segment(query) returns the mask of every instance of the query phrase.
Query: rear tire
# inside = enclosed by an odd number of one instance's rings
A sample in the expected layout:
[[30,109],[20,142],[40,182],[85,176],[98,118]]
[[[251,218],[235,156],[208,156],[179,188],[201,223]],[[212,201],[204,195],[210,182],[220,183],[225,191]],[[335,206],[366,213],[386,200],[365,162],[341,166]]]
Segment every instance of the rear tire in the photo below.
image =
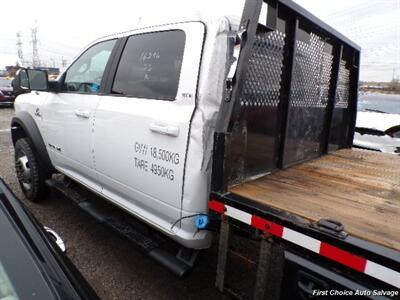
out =
[[44,166],[36,152],[32,146],[32,143],[30,139],[25,137],[17,140],[15,144],[15,166],[18,180],[25,197],[31,201],[36,202],[42,201],[47,192],[47,186],[45,185],[45,181],[47,178]]

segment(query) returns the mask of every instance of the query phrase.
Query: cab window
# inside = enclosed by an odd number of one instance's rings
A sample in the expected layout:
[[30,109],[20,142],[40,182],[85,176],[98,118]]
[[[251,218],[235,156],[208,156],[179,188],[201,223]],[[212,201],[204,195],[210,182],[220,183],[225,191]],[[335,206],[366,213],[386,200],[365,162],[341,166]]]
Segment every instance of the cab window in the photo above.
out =
[[181,30],[172,30],[168,31],[140,34],[129,37],[120,61],[112,88],[112,93],[141,98],[169,100],[175,100],[178,88],[185,44],[185,33]]
[[69,92],[96,93],[100,92],[100,86],[106,66],[116,42],[116,40],[110,40],[96,44],[90,48],[85,52],[71,65],[66,74],[64,82],[64,89]]

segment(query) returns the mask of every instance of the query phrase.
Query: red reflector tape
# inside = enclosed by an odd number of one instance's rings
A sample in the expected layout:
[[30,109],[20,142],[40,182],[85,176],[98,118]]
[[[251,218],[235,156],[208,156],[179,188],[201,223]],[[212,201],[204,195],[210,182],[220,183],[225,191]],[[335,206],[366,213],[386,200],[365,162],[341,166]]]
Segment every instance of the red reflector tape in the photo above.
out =
[[321,255],[347,266],[361,272],[364,272],[366,266],[367,260],[361,257],[326,243],[322,242],[321,244],[320,253]]
[[212,200],[210,201],[209,202],[209,207],[210,209],[223,214],[226,210],[224,203],[218,202],[220,201]]
[[251,224],[252,226],[272,234],[278,237],[282,237],[283,231],[283,226],[282,226],[266,220],[260,217],[253,215],[251,220]]
[[400,288],[400,273],[389,268],[367,260],[364,258],[321,241],[317,239],[267,220],[236,208],[230,206],[216,200],[211,200],[209,203],[209,209],[264,231],[304,248],[314,252],[348,267],[378,279],[396,287]]

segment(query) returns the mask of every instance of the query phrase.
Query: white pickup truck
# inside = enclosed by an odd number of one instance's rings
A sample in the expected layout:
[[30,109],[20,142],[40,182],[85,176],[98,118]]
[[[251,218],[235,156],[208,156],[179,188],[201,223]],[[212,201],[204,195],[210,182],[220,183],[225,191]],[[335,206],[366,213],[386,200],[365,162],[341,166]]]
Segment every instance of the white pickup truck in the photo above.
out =
[[[48,82],[45,71],[22,69],[16,79],[16,89],[19,94],[15,103],[16,114],[11,123],[18,178],[26,197],[34,201],[41,199],[52,173],[60,173],[128,213],[184,246],[175,260],[152,247],[150,255],[181,276],[187,269],[179,261],[191,266],[196,256],[190,249],[209,248],[212,238],[211,229],[220,229],[216,286],[221,291],[230,291],[242,285],[228,283],[231,276],[242,276],[241,283],[253,279],[255,283],[243,284],[251,294],[232,292],[245,298],[264,299],[308,299],[326,296],[397,297],[400,284],[400,158],[351,148],[355,128],[360,47],[289,0],[247,0],[240,22],[228,17],[209,19],[201,17],[169,24],[146,27],[100,39],[88,46],[55,82]],[[153,244],[144,234],[132,233],[119,223],[122,218],[109,216],[111,210],[101,213],[88,201],[78,201],[79,205],[101,221],[108,223],[145,247]],[[238,261],[249,268],[242,271],[233,263]],[[245,241],[235,245],[231,238]],[[243,252],[244,245],[253,249]]]
[[[39,138],[45,147],[40,151],[48,153],[48,162],[58,171],[75,180],[160,230],[185,246],[193,248],[207,248],[210,244],[211,236],[206,230],[196,234],[197,229],[192,219],[186,219],[171,231],[171,224],[188,215],[207,212],[211,158],[213,127],[223,90],[223,82],[226,72],[228,55],[227,50],[230,24],[227,18],[208,23],[207,37],[205,24],[199,20],[168,25],[154,26],[100,39],[87,47],[60,77],[57,91],[37,91],[19,96],[15,106],[16,116],[13,127],[17,119],[26,124],[24,118],[29,118],[37,129]],[[16,142],[16,157],[18,174],[30,174],[20,177],[25,195],[32,200],[39,199],[49,173],[42,170],[43,158],[30,156],[30,143],[26,140]],[[209,84],[218,81],[222,84]],[[33,70],[28,70],[29,77]]]

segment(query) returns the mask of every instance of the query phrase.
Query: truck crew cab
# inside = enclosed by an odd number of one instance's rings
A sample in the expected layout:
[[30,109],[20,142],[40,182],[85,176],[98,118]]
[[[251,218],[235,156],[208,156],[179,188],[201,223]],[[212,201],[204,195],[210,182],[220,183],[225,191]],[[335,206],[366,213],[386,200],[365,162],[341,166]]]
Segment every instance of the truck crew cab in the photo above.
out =
[[[189,249],[204,249],[210,246],[212,235],[206,226],[211,217],[220,221],[219,250],[216,284],[219,290],[246,297],[277,299],[317,298],[330,289],[389,291],[384,297],[400,287],[400,217],[400,158],[351,149],[356,115],[360,47],[289,0],[271,1],[247,0],[239,23],[230,17],[211,19],[200,17],[159,26],[155,25],[103,38],[89,45],[72,63],[56,82],[48,82],[44,71],[22,69],[18,77],[20,93],[15,104],[16,115],[11,124],[18,178],[26,197],[34,201],[40,199],[46,189],[45,183],[53,173],[60,173],[83,186]],[[255,273],[254,282],[244,285],[252,292],[241,294],[226,284],[230,276],[244,274],[246,283]],[[257,272],[226,272],[237,259],[249,256],[246,263]],[[241,244],[251,248],[243,253],[243,247],[231,244],[232,237],[246,238]]]

